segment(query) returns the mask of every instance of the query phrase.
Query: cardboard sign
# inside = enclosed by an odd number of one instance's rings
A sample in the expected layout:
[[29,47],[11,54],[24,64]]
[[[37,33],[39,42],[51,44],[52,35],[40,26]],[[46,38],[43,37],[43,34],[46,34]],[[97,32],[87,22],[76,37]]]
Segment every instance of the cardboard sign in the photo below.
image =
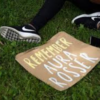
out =
[[60,32],[53,37],[45,44],[36,48],[34,48],[25,52],[21,53],[16,56],[16,60],[29,72],[36,77],[54,88],[61,91],[67,89],[72,86],[85,76],[88,72],[89,73],[100,60],[100,49],[89,45],[82,42],[78,40],[64,32]]

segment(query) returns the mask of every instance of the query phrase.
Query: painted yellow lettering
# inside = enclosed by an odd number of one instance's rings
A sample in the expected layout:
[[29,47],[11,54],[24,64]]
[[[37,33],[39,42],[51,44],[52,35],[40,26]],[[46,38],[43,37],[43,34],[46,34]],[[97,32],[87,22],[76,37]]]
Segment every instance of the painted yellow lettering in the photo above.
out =
[[67,46],[70,46],[72,43],[65,41],[67,40],[63,37],[59,39],[61,40],[60,41]]
[[29,57],[37,64],[40,65],[42,63],[38,61],[39,60],[32,56]]
[[32,63],[30,60],[31,59],[26,58],[25,57],[23,61],[31,67],[31,68],[35,69],[35,65],[36,67],[37,65]]
[[48,59],[42,54],[44,53],[38,52],[34,54],[36,55],[35,56],[40,60],[43,62],[44,62],[44,58],[46,60]]

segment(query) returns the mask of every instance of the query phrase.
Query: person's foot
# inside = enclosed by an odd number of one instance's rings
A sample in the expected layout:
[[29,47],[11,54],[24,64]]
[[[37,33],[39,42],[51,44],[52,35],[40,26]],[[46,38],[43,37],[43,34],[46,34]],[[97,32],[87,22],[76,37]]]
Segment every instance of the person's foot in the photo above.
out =
[[86,27],[92,29],[100,29],[100,12],[95,12],[97,13],[87,14],[83,14],[76,17],[72,20],[72,24],[75,23],[77,25],[83,24],[85,28]]
[[12,27],[4,26],[0,27],[0,35],[4,38],[11,41],[21,41],[32,42],[36,42],[37,43],[41,41],[41,38],[37,32],[35,28],[30,25],[24,25],[26,26],[22,26]]

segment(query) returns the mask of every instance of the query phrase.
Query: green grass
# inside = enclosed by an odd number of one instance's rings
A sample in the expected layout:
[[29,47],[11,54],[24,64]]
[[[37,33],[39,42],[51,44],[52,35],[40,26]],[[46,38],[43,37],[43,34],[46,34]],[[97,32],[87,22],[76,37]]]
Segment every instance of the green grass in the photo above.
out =
[[[88,44],[89,44],[89,39],[91,35],[98,37],[100,37],[100,31],[91,30],[83,27],[82,24],[79,28],[75,26],[70,23],[73,18],[78,15],[84,13],[84,12],[80,10],[75,6],[72,4],[68,2],[67,1],[59,13],[44,27],[40,30],[41,35],[42,39],[41,43],[37,44],[36,43],[16,42],[10,42],[0,37],[0,41],[2,41],[3,45],[0,42],[0,100],[100,100],[100,65],[98,65],[85,77],[79,82],[72,87],[67,90],[60,92],[54,89],[36,78],[29,73],[21,66],[15,61],[15,55],[19,53],[25,51],[29,49],[43,44],[47,41],[54,35],[58,32],[60,31],[64,31],[68,33],[78,39]],[[7,26],[22,25],[27,23],[31,21],[31,20],[35,15],[41,7],[44,1],[45,0],[0,0],[0,26],[7,25]]]

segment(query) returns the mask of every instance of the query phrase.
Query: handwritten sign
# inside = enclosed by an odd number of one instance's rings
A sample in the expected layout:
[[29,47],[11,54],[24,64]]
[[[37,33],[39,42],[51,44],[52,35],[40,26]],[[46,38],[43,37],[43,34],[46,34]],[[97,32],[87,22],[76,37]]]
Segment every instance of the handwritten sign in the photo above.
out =
[[78,40],[64,32],[59,32],[54,36],[45,44],[36,48],[34,48],[25,52],[21,53],[16,56],[16,60],[29,72],[36,77],[49,85],[60,91],[64,90],[72,86],[85,76],[87,73],[91,71],[94,67],[100,60],[100,49],[89,45],[82,42]]

